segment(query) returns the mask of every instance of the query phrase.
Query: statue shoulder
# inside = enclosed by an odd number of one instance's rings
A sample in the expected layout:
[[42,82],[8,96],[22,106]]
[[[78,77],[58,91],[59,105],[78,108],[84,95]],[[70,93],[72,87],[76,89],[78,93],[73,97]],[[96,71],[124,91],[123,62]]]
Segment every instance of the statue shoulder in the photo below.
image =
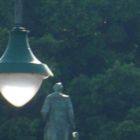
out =
[[63,96],[61,97],[68,98],[71,96],[65,94],[60,94]]
[[59,97],[63,98],[68,99],[70,98],[70,96],[62,93],[58,94],[56,94],[55,92],[50,94],[47,96],[48,101],[49,99],[58,98],[56,97],[61,98]]
[[50,94],[48,94],[47,98],[51,98],[56,94],[52,93]]
[[45,98],[49,99],[53,97],[54,96],[52,92],[51,94],[47,95],[47,97]]

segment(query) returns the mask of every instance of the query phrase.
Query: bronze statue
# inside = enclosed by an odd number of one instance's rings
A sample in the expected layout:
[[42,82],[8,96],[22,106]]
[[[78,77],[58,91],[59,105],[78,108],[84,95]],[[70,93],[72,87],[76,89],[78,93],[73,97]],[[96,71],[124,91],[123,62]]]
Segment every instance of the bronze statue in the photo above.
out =
[[45,122],[44,136],[44,140],[71,140],[72,138],[72,134],[74,127],[74,114],[72,105],[71,100],[69,96],[62,93],[63,87],[62,83],[59,82],[54,85],[54,92],[46,97],[45,101],[41,110],[41,113],[43,118]]

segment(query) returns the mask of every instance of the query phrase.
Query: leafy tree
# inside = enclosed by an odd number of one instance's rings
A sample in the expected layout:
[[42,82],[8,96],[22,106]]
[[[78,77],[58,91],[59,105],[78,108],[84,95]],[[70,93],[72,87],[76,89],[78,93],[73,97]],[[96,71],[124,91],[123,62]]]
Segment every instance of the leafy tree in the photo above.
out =
[[126,65],[120,65],[118,62],[112,69],[108,70],[106,74],[103,75],[96,78],[93,78],[93,99],[95,106],[96,104],[97,111],[100,115],[104,115],[110,119],[116,120],[123,119],[131,107],[139,105],[139,97],[140,99],[139,92],[140,91],[139,84],[140,76],[139,69],[133,66],[134,65],[130,65],[124,64]]
[[[24,0],[24,25],[32,31],[29,35],[30,39],[30,43],[33,51],[38,58],[49,65],[56,76],[48,82],[44,82],[37,96],[27,105],[20,109],[13,109],[10,105],[6,104],[2,97],[0,99],[0,109],[1,113],[0,122],[0,139],[11,140],[20,138],[20,135],[24,134],[23,139],[29,139],[36,140],[38,136],[36,135],[42,135],[42,131],[43,126],[38,119],[40,116],[40,109],[46,95],[51,92],[53,83],[61,80],[66,88],[65,92],[71,95],[75,111],[77,128],[80,133],[80,139],[99,140],[126,140],[133,139],[137,140],[139,136],[139,104],[140,97],[139,95],[140,89],[139,85],[140,81],[140,72],[139,68],[140,64],[140,58],[139,54],[140,50],[140,26],[139,28],[140,18],[139,11],[140,5],[138,0],[120,0],[116,1],[112,0],[88,0],[84,1],[80,0],[29,0]],[[8,38],[7,30],[13,26],[14,22],[13,18],[14,14],[14,0],[6,1],[0,1],[0,54],[2,54],[6,46]],[[120,63],[114,63],[118,60]],[[24,129],[26,126],[27,130]]]
[[118,128],[117,129],[117,139],[122,140],[132,140],[133,139],[138,140],[140,136],[140,125],[138,124],[136,124],[132,121],[127,121],[127,120],[119,124]]
[[1,125],[0,130],[0,139],[16,140],[20,140],[19,139],[23,140],[27,139],[36,140],[37,138],[37,131],[39,123],[38,120],[32,120],[31,122],[31,120],[27,118],[21,117],[22,118],[17,118],[11,119],[8,121],[7,121]]

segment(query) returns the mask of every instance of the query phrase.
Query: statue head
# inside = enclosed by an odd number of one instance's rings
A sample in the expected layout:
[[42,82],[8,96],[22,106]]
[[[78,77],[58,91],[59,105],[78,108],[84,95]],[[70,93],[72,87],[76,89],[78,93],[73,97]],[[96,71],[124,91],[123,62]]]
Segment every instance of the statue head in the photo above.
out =
[[57,92],[62,92],[63,88],[63,86],[61,82],[56,83],[53,87],[54,91]]

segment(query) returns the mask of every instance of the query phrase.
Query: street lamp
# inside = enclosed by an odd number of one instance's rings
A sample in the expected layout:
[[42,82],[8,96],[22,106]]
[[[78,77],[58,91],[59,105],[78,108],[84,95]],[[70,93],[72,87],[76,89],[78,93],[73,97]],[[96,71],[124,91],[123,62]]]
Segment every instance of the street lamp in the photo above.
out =
[[8,45],[4,53],[0,59],[0,91],[3,96],[8,102],[17,107],[20,107],[24,105],[32,99],[37,92],[44,78],[45,79],[49,77],[49,76],[53,76],[53,74],[47,65],[42,63],[36,58],[31,50],[30,46],[28,42],[28,35],[27,37],[28,31],[24,28],[22,26],[22,0],[15,0],[15,26],[10,33],[10,37],[8,43]]

